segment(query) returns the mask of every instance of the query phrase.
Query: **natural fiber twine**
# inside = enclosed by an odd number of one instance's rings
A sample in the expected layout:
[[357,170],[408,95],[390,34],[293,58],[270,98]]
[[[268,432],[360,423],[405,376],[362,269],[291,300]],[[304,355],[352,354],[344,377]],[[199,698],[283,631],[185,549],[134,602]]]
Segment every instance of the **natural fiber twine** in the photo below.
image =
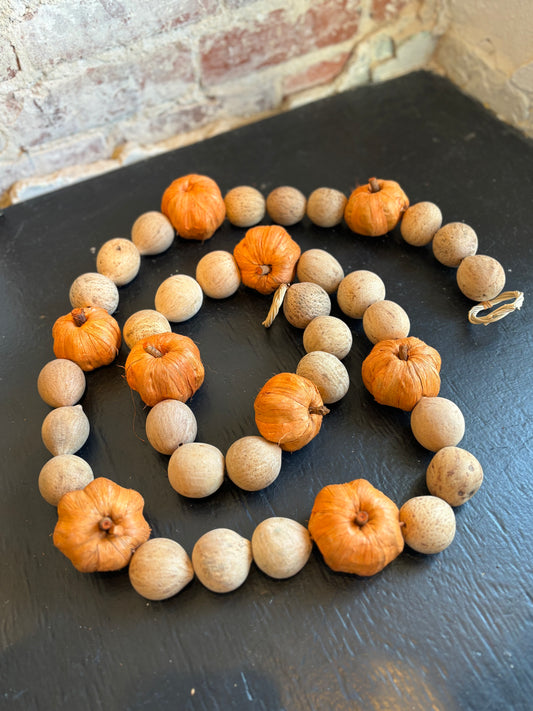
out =
[[[517,291],[507,291],[492,299],[481,303],[471,308],[468,314],[469,321],[474,324],[482,324],[487,325],[501,319],[522,306],[524,300],[524,296],[523,292]],[[512,302],[505,304],[482,316],[476,315],[481,312],[485,311],[502,302],[512,300]]]

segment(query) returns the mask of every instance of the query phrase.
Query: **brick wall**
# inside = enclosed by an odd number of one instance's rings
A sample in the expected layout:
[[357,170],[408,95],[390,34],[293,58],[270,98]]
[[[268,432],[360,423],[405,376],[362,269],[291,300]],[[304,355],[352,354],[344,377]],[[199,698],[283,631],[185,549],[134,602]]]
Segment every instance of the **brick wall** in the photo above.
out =
[[[433,52],[435,19],[442,0],[430,1],[436,11],[421,13],[419,0],[159,0],[149,3],[135,0],[13,0],[0,4],[0,173],[0,204],[6,204],[186,143],[374,79],[387,78],[424,65]],[[401,52],[411,42],[413,52]]]

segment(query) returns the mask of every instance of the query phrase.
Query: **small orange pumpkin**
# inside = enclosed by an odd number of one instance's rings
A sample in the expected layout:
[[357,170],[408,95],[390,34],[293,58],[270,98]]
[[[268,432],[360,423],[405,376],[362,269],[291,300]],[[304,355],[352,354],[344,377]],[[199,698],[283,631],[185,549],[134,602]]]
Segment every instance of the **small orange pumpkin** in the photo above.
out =
[[247,231],[244,238],[235,246],[233,254],[240,270],[243,284],[265,295],[272,294],[282,283],[290,283],[294,278],[296,267],[301,251],[299,246],[283,227],[277,225],[253,227]]
[[183,238],[203,241],[210,238],[222,223],[226,214],[224,199],[216,182],[212,179],[206,176],[195,174],[188,174],[173,181],[165,190],[162,197],[161,212],[166,215],[177,232]]
[[167,332],[147,337],[133,346],[125,363],[126,378],[130,388],[138,392],[145,404],[151,407],[166,399],[175,399],[184,402],[190,398],[202,384],[204,379],[204,369],[198,347],[190,338],[171,332]]
[[380,236],[385,234],[397,225],[402,215],[409,206],[409,199],[398,183],[394,181],[371,178],[368,184],[357,187],[351,194],[345,207],[344,218],[349,228],[356,233],[368,236]]
[[74,308],[70,313],[58,318],[54,324],[52,331],[54,355],[58,358],[64,358],[75,362],[85,371],[90,371],[101,366],[110,364],[117,356],[121,343],[121,331],[117,322],[105,309],[98,307]]
[[295,451],[300,449],[313,439],[320,431],[323,416],[330,411],[324,405],[317,387],[307,378],[291,373],[279,373],[268,380],[255,399],[254,407],[256,424],[261,435],[266,439],[279,445],[284,451]]
[[357,479],[348,483],[329,485],[323,488],[316,497],[308,524],[308,530],[316,543],[327,565],[334,571],[356,574],[362,576],[370,576],[379,572],[402,552],[404,545],[399,516],[399,510],[394,502],[364,479]]
[[53,536],[54,545],[71,561],[75,568],[81,572],[112,571],[121,569],[128,565],[134,551],[149,538],[151,530],[143,515],[144,499],[137,491],[125,488],[104,477],[99,477],[90,482],[84,489],[68,492],[60,499],[57,510],[58,519]]
[[440,377],[441,357],[437,350],[415,337],[407,337],[381,341],[377,343],[362,364],[362,375],[363,383],[378,403],[395,407],[410,412],[423,396],[430,397],[437,396],[440,390]]

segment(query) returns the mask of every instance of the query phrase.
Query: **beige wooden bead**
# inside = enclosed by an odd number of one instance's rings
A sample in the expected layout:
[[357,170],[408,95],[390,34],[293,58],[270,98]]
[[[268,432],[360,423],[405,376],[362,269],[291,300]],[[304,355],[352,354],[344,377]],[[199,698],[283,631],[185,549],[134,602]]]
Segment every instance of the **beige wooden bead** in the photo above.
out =
[[479,489],[483,480],[483,470],[481,465],[474,455],[464,449],[453,446],[448,446],[439,450],[433,457],[427,468],[426,475],[426,481],[430,494],[443,499],[452,506],[460,506],[471,498]]
[[165,215],[157,211],[149,211],[139,216],[135,221],[132,227],[131,234],[131,239],[141,255],[157,255],[167,250],[173,243],[175,236],[175,231],[171,223]]
[[337,293],[337,299],[339,306],[344,313],[352,318],[362,319],[367,308],[372,304],[385,298],[385,285],[381,278],[376,274],[367,270],[357,270],[346,275],[339,285]]
[[72,308],[97,307],[105,309],[109,314],[113,314],[117,309],[119,302],[119,293],[116,285],[109,277],[97,272],[89,272],[81,275],[75,279],[70,288],[69,293],[69,298]]
[[343,359],[350,352],[353,341],[352,332],[346,323],[337,317],[328,315],[315,317],[306,327],[303,334],[303,345],[307,353],[314,351],[324,351],[330,353],[340,359]]
[[233,591],[242,585],[248,576],[252,561],[252,551],[251,542],[232,530],[223,528],[209,530],[195,544],[192,554],[192,560],[194,571],[201,583],[210,590],[217,593],[224,593]]
[[42,424],[41,430],[42,440],[46,448],[54,455],[73,454],[84,445],[89,435],[90,429],[89,421],[83,410],[80,404],[72,406],[61,406],[48,413]]
[[406,544],[415,551],[425,554],[436,554],[447,548],[453,541],[456,531],[456,523],[454,511],[448,503],[437,497],[424,495],[412,498],[405,502],[400,509],[399,516],[400,520],[403,524],[402,531]]
[[306,199],[302,192],[296,188],[288,186],[281,186],[271,191],[267,197],[266,202],[266,209],[273,222],[282,226],[291,226],[302,220],[305,215],[306,207]]
[[254,530],[251,541],[253,558],[257,566],[267,575],[276,579],[284,579],[294,576],[304,567],[310,556],[312,549],[312,542],[309,532],[306,527],[291,519],[283,517],[271,517],[261,522]]
[[432,240],[435,234],[440,228],[442,224],[442,213],[438,206],[431,202],[424,201],[415,204],[409,207],[403,215],[400,227],[401,234],[404,240],[409,244],[413,246],[425,246]]
[[41,495],[49,504],[56,506],[64,494],[72,491],[82,489],[95,478],[89,464],[80,457],[74,454],[56,455],[46,462],[39,473],[38,484]]
[[170,322],[183,322],[193,317],[201,308],[203,301],[203,293],[201,287],[197,281],[188,275],[179,274],[171,276],[162,282],[158,288],[155,297],[155,306],[156,310],[163,314]]
[[368,339],[374,344],[383,340],[404,338],[408,336],[410,329],[410,321],[408,316],[404,309],[396,303],[385,299],[371,304],[365,311],[363,317],[363,329]]
[[445,225],[438,230],[433,238],[432,247],[435,258],[444,265],[450,267],[458,267],[462,260],[466,257],[476,254],[478,246],[478,240],[476,232],[469,225],[459,222],[453,222]]
[[184,444],[193,442],[197,434],[197,422],[193,412],[185,403],[174,399],[162,400],[150,409],[146,419],[146,433],[148,440],[153,448],[162,454],[171,455],[179,447]]
[[76,404],[84,394],[86,386],[86,379],[84,371],[75,363],[67,359],[58,358],[48,362],[40,371],[37,382],[38,392],[43,401],[52,407],[71,406]]
[[222,485],[224,477],[224,456],[215,446],[206,443],[193,442],[184,444],[174,451],[169,461],[168,468],[168,475],[170,483],[173,489],[183,496],[191,498],[202,498],[211,495]]
[[505,272],[502,265],[495,259],[486,255],[474,255],[464,259],[459,266],[456,277],[459,288],[466,297],[477,302],[482,302],[490,300],[499,295],[503,290],[506,279]]
[[215,250],[204,255],[199,261],[196,268],[196,279],[206,296],[216,299],[224,299],[234,294],[238,289],[241,283],[241,276],[239,268],[235,259],[231,253],[223,250]]
[[306,211],[307,215],[312,222],[320,227],[329,228],[339,224],[342,220],[344,215],[344,211],[347,201],[347,197],[342,192],[330,188],[322,187],[315,190],[310,194],[307,202]]
[[177,594],[193,579],[194,575],[192,563],[183,547],[176,541],[163,537],[150,539],[137,548],[130,562],[128,571],[131,584],[137,593],[148,600],[165,600]]
[[302,253],[297,264],[297,277],[300,282],[309,282],[317,284],[323,288],[328,294],[332,294],[337,290],[338,286],[344,277],[344,272],[338,260],[326,251],[321,249],[311,249]]
[[329,315],[331,308],[331,303],[330,298],[326,291],[319,285],[309,282],[300,282],[291,285],[285,295],[283,303],[283,312],[289,323],[297,328],[304,329],[312,320],[318,316]]
[[250,227],[259,223],[263,218],[265,214],[266,204],[265,198],[260,191],[250,186],[238,186],[228,191],[224,199],[227,218],[234,225],[240,227]]
[[133,280],[137,275],[139,271],[141,260],[139,251],[131,240],[122,238],[114,238],[104,243],[98,251],[96,261],[97,271],[106,276],[114,282],[116,286],[122,286],[127,284]]
[[338,401],[345,396],[349,388],[349,376],[346,368],[340,360],[335,356],[329,353],[321,351],[312,351],[303,357],[299,362],[296,369],[296,374],[306,378],[316,385],[325,404],[330,404]]
[[172,329],[168,320],[164,315],[153,309],[143,309],[131,315],[124,324],[123,331],[123,340],[130,349],[139,341],[152,335],[163,333],[171,332]]
[[443,397],[422,397],[411,413],[411,429],[416,439],[422,446],[431,451],[436,452],[446,446],[456,446],[464,436],[465,428],[464,416],[458,406],[450,400]]
[[258,491],[270,485],[278,476],[281,470],[282,462],[282,450],[276,443],[270,442],[260,436],[244,436],[236,441],[227,450],[225,461],[227,474],[231,481],[242,489],[248,491]]

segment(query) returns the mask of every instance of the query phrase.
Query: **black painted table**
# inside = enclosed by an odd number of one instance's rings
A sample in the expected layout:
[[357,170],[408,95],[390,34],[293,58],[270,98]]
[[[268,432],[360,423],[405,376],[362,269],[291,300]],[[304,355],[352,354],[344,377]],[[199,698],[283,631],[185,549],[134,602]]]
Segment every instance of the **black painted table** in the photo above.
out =
[[[530,709],[533,697],[532,538],[532,288],[533,145],[439,77],[420,72],[382,85],[358,89],[7,209],[0,219],[2,456],[1,669],[3,707],[11,709],[153,709],[382,710]],[[457,512],[457,534],[451,546],[439,555],[424,556],[407,549],[376,577],[364,578],[330,572],[315,549],[307,566],[291,580],[274,581],[254,566],[241,588],[225,596],[208,591],[196,579],[174,599],[149,603],[131,588],[127,573],[79,574],[51,542],[56,510],[41,498],[36,484],[40,470],[50,456],[40,439],[41,422],[49,410],[36,393],[39,369],[53,357],[51,329],[56,317],[69,311],[68,289],[78,274],[95,270],[95,252],[107,238],[127,236],[140,213],[159,208],[162,192],[173,179],[191,171],[213,176],[224,192],[239,184],[255,185],[265,193],[282,184],[294,185],[307,194],[321,185],[348,191],[372,175],[399,180],[413,202],[432,199],[441,207],[445,222],[466,221],[479,233],[479,251],[502,261],[507,275],[506,289],[525,291],[525,307],[491,326],[471,325],[466,318],[471,303],[457,289],[454,270],[439,265],[429,248],[409,247],[396,230],[382,238],[357,237],[343,225],[327,231],[304,221],[288,230],[302,248],[325,248],[338,258],[346,272],[362,268],[378,272],[387,286],[387,296],[407,309],[414,334],[439,350],[443,359],[441,395],[457,403],[465,415],[466,433],[461,445],[480,459],[486,476],[481,490]],[[413,440],[408,414],[377,405],[361,383],[360,366],[370,347],[359,322],[345,318],[354,333],[354,347],[344,362],[352,379],[347,397],[332,407],[319,435],[301,451],[284,455],[281,475],[268,489],[248,494],[226,480],[219,492],[204,500],[187,500],[171,490],[166,473],[168,458],[155,452],[144,438],[146,411],[122,378],[127,348],[123,345],[116,363],[87,375],[88,388],[81,402],[92,424],[89,440],[80,452],[96,474],[141,491],[153,535],[177,539],[190,554],[195,541],[210,528],[229,527],[250,538],[257,523],[275,514],[306,523],[316,494],[325,484],[365,477],[400,505],[409,497],[426,493],[425,471],[432,455]],[[197,317],[174,328],[197,341],[206,369],[205,383],[190,403],[199,423],[198,438],[225,451],[236,438],[255,433],[252,401],[271,374],[293,370],[304,353],[301,332],[279,317],[268,331],[261,325],[271,300],[243,287],[224,302],[207,299]],[[138,309],[151,308],[158,283],[175,272],[193,275],[200,256],[214,249],[232,250],[245,232],[226,223],[205,244],[178,239],[164,255],[143,258],[138,278],[120,290],[119,324]],[[342,317],[334,299],[332,313]]]

